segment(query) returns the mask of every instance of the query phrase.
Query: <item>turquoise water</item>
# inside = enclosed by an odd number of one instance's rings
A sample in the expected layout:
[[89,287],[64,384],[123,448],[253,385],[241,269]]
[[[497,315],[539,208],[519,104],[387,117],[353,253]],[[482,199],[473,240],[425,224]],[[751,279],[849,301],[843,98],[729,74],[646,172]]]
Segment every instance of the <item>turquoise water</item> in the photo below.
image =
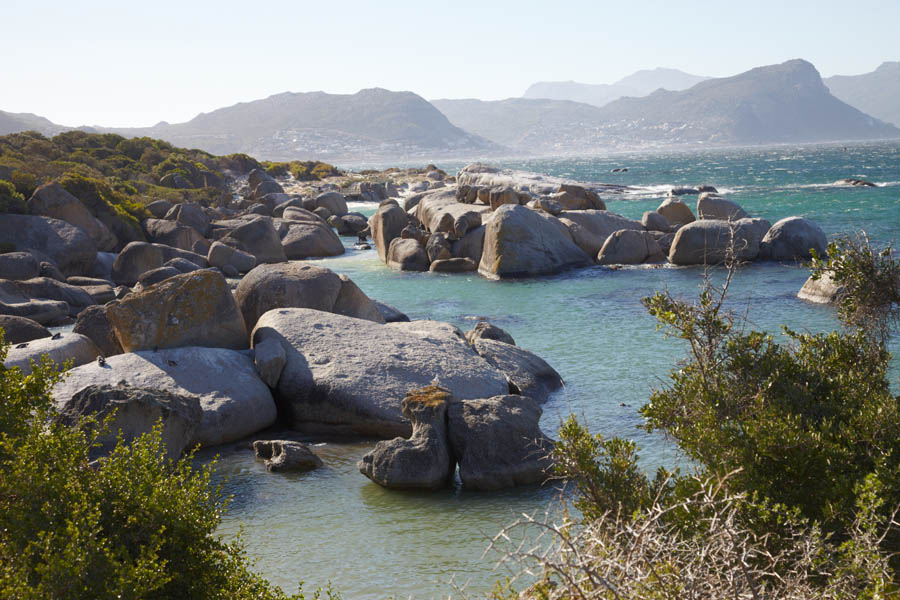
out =
[[[220,531],[230,536],[240,529],[260,572],[289,590],[304,579],[309,587],[332,582],[349,598],[440,598],[454,593],[447,583],[451,577],[474,593],[488,589],[504,572],[493,572],[491,557],[481,558],[490,537],[523,512],[542,511],[555,496],[552,488],[524,488],[492,495],[454,489],[432,494],[397,493],[382,489],[359,474],[354,463],[373,446],[373,442],[325,443],[316,448],[327,467],[301,475],[268,474],[248,450],[221,451],[220,473],[229,478],[225,488],[235,499]],[[703,272],[698,268],[589,268],[552,277],[510,282],[487,281],[477,276],[394,272],[382,265],[373,251],[350,251],[345,255],[315,263],[349,275],[367,294],[397,307],[414,318],[434,318],[468,329],[477,317],[487,317],[513,335],[518,344],[546,358],[564,377],[567,387],[545,403],[542,425],[550,435],[566,415],[575,412],[596,432],[633,438],[641,447],[645,467],[676,464],[681,460],[670,442],[640,430],[639,410],[652,387],[661,385],[683,351],[678,342],[664,337],[639,303],[642,298],[662,288],[687,297],[695,297]],[[630,154],[599,158],[518,161],[505,166],[585,180],[616,182],[645,188],[642,192],[607,200],[609,210],[634,218],[658,206],[665,186],[714,184],[754,215],[772,220],[798,214],[817,221],[830,236],[865,229],[877,243],[900,242],[900,143],[851,146],[815,146],[662,154]],[[833,309],[800,301],[795,294],[809,274],[801,265],[757,264],[741,268],[730,291],[733,308],[746,312],[754,327],[777,332],[780,322],[800,330],[819,331],[836,327]],[[885,185],[877,188],[838,187],[830,184],[843,177],[860,177]],[[628,174],[610,174],[614,167],[629,167]],[[439,165],[449,170],[461,165]]]

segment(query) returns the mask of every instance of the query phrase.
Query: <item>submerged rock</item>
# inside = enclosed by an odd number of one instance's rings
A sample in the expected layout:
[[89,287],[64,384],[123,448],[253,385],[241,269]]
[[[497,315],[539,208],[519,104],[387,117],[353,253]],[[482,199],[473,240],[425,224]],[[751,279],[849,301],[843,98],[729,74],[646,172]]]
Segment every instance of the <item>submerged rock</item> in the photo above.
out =
[[831,303],[835,301],[842,291],[842,287],[837,285],[834,281],[831,274],[826,272],[818,279],[814,279],[811,275],[797,293],[798,298],[812,302],[823,304]]
[[253,446],[256,458],[265,461],[266,470],[274,472],[301,471],[308,471],[323,466],[322,460],[310,450],[307,445],[297,441],[281,440],[255,440]]

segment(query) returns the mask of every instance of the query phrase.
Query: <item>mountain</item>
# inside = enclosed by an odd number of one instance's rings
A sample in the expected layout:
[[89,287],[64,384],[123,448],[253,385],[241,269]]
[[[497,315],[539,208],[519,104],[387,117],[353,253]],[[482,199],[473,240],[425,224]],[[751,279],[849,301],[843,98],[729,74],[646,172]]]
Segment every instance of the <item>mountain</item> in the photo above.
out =
[[69,128],[67,128],[53,123],[47,119],[30,113],[13,113],[0,111],[0,135],[5,135],[7,134],[30,130],[38,131],[44,134],[53,135]]
[[833,76],[824,80],[825,84],[834,96],[862,111],[884,121],[900,127],[900,61],[884,63],[871,73],[853,76]]
[[279,159],[374,159],[487,154],[504,150],[496,144],[463,131],[449,122],[437,109],[419,96],[410,92],[395,92],[377,88],[345,95],[320,92],[302,93],[283,93],[201,114],[186,123],[176,124],[161,123],[149,128],[111,130],[126,135],[161,138],[179,146],[195,147],[217,154],[243,152],[258,158]]
[[675,69],[658,68],[650,70],[640,70],[612,84],[585,84],[572,81],[564,82],[541,82],[531,85],[524,93],[523,98],[567,100],[601,106],[624,96],[644,96],[660,88],[676,91],[686,89],[708,78],[689,74]]

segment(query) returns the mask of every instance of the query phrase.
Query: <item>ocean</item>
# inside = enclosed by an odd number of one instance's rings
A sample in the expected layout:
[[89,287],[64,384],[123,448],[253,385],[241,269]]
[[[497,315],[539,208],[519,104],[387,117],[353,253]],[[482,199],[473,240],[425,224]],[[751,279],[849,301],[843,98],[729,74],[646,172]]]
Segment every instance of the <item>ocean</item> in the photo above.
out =
[[[226,537],[241,533],[258,571],[288,591],[304,580],[307,589],[332,583],[349,600],[376,598],[437,598],[456,595],[450,581],[476,595],[510,573],[493,569],[499,555],[482,556],[492,536],[523,513],[543,512],[559,495],[554,486],[478,494],[456,488],[434,493],[386,491],[359,474],[355,463],[375,442],[348,443],[325,442],[315,447],[326,467],[304,474],[271,474],[245,449],[218,448],[199,457],[207,461],[213,452],[220,454],[217,478],[233,498],[219,531]],[[690,467],[671,442],[643,430],[639,410],[653,388],[661,386],[686,350],[677,340],[667,338],[641,305],[641,299],[663,289],[686,298],[695,298],[704,274],[703,268],[632,267],[615,270],[597,266],[554,276],[515,281],[488,281],[474,274],[400,273],[387,268],[373,251],[354,251],[350,238],[346,255],[314,262],[351,277],[369,296],[398,307],[412,318],[448,321],[467,331],[482,316],[511,333],[518,345],[539,354],[559,371],[567,384],[545,404],[541,427],[552,437],[564,417],[574,412],[593,432],[634,439],[641,448],[642,464],[650,471],[661,465]],[[634,219],[656,208],[671,186],[714,185],[751,214],[772,221],[798,214],[818,223],[830,237],[864,230],[875,244],[900,243],[900,142],[847,145],[818,145],[502,161],[496,165],[582,180],[626,184],[640,189],[630,194],[607,197],[607,209]],[[800,331],[826,331],[838,327],[833,308],[800,301],[795,295],[808,276],[808,268],[798,264],[758,263],[740,267],[730,291],[731,308],[746,314],[750,326],[780,335],[782,323]],[[837,179],[862,178],[878,184],[876,188],[835,185]],[[900,370],[895,357],[891,379],[896,383]],[[450,173],[462,164],[438,164]],[[372,205],[352,207],[371,215]],[[900,343],[895,339],[891,350],[900,356]]]

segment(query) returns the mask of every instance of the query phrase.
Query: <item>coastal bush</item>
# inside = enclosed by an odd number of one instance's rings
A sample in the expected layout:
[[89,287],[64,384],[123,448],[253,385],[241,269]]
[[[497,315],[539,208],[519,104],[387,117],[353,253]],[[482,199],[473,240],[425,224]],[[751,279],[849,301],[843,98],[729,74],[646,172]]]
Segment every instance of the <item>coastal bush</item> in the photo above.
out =
[[227,503],[219,487],[211,485],[212,467],[193,468],[190,455],[176,462],[165,458],[160,426],[129,444],[119,443],[111,454],[92,463],[89,456],[102,427],[68,427],[53,420],[51,386],[63,376],[46,357],[26,376],[17,368],[7,369],[2,366],[8,350],[0,333],[0,480],[0,597],[13,599],[214,598],[278,599],[289,597],[252,571],[240,541],[229,543],[214,534]]
[[327,177],[341,175],[341,173],[335,166],[318,161],[291,161],[290,168],[291,174],[299,181],[313,181],[323,179]]
[[4,180],[0,180],[0,213],[14,213],[23,214],[27,212],[24,196],[18,192],[12,183]]

